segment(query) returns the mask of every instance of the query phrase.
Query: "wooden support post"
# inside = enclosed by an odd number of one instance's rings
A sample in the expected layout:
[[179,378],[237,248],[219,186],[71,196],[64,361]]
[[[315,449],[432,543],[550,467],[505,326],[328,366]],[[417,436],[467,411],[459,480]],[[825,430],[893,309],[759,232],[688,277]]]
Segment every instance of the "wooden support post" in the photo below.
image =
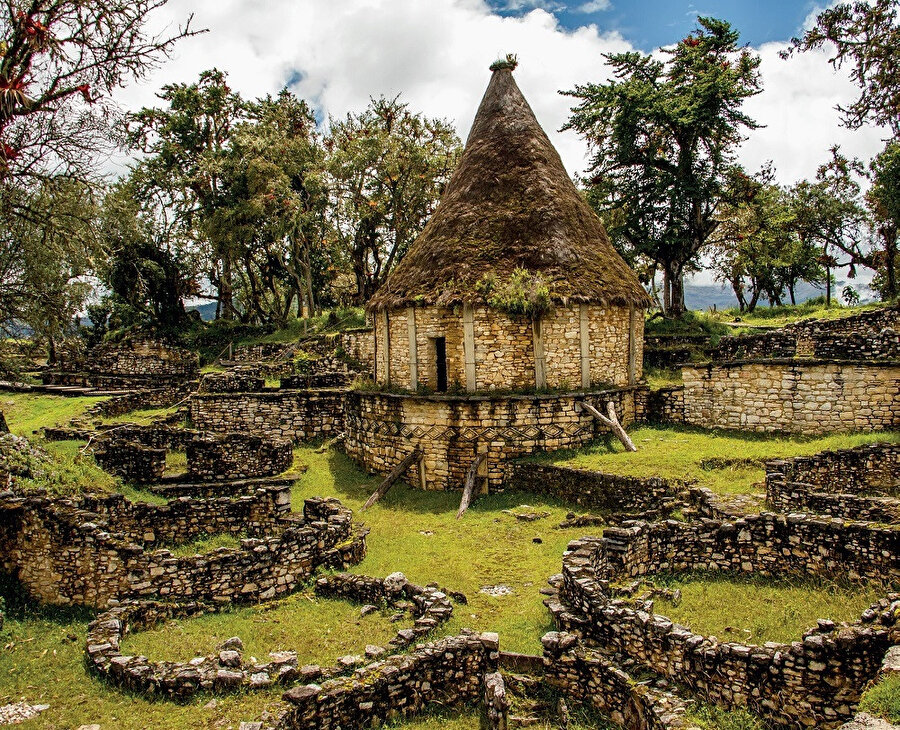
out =
[[410,385],[411,390],[416,390],[418,386],[418,370],[417,347],[416,325],[415,314],[415,307],[407,307],[407,322],[409,349]]
[[389,323],[389,314],[386,308],[381,312],[382,316],[381,329],[382,329],[381,346],[381,354],[383,378],[383,383],[390,386],[390,346]]
[[383,497],[393,485],[402,475],[416,460],[421,454],[420,449],[416,448],[398,464],[394,468],[369,498],[362,508],[364,510],[369,508]]
[[487,459],[487,453],[482,453],[477,455],[476,459],[470,466],[466,476],[461,503],[456,518],[459,520],[469,507],[475,490],[479,468],[483,462]]
[[532,320],[535,364],[535,385],[537,389],[545,388],[547,384],[546,373],[546,367],[542,331],[542,317],[537,317]]
[[581,367],[581,384],[583,389],[589,389],[591,384],[590,365],[590,343],[589,320],[589,305],[580,303],[579,308],[580,349]]
[[471,304],[463,304],[463,324],[466,388],[467,392],[474,392],[476,389],[476,369],[475,348],[474,325],[474,312]]
[[637,449],[618,420],[613,402],[611,400],[606,402],[608,416],[605,416],[590,404],[585,402],[577,403],[595,418],[605,425],[612,429],[614,433],[624,446],[627,451],[636,453]]
[[635,335],[636,321],[636,311],[633,303],[629,303],[629,310],[628,341],[628,385],[634,385],[637,379],[636,374],[637,367],[636,366],[637,357],[636,352],[636,339]]
[[425,455],[426,454],[422,453],[418,465],[418,474],[420,483],[420,487],[423,491],[427,489],[427,476],[425,462]]

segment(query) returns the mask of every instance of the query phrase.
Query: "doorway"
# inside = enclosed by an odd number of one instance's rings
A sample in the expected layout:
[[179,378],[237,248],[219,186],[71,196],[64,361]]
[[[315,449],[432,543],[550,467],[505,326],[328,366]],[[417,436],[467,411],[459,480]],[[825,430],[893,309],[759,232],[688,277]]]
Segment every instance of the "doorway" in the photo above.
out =
[[446,353],[446,337],[438,337],[433,339],[434,343],[434,349],[436,373],[436,391],[441,392],[446,392],[448,388],[447,366]]

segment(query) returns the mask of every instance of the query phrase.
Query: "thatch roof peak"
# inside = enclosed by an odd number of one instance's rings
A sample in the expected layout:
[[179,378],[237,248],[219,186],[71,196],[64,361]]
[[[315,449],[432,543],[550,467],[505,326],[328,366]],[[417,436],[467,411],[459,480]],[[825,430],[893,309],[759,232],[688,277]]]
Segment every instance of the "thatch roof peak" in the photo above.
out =
[[473,123],[460,163],[429,223],[368,305],[372,309],[392,308],[417,304],[449,305],[490,301],[487,281],[501,287],[523,271],[547,288],[551,300],[646,306],[650,300],[636,276],[612,246],[602,224],[571,181],[560,158],[513,79],[511,61],[495,68]]

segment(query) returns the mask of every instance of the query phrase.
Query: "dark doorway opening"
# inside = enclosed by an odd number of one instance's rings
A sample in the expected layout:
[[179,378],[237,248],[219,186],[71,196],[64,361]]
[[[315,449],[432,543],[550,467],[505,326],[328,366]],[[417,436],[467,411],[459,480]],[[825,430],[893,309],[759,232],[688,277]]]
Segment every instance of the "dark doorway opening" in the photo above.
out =
[[438,337],[434,338],[435,350],[436,376],[436,390],[439,392],[446,392],[448,387],[446,351],[446,337]]

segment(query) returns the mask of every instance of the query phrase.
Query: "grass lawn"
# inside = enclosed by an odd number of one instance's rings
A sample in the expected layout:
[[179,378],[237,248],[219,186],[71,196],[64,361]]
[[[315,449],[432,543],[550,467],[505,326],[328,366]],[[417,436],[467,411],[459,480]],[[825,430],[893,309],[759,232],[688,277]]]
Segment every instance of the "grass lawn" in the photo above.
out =
[[84,413],[90,407],[106,398],[96,397],[71,397],[26,393],[13,393],[1,392],[0,397],[0,409],[4,412],[10,431],[18,435],[31,436],[34,430],[42,427],[66,425],[69,420]]
[[825,450],[849,448],[868,443],[900,440],[899,432],[879,432],[829,435],[819,437],[783,436],[706,430],[674,426],[640,426],[630,429],[629,434],[638,449],[636,453],[628,453],[616,439],[604,440],[582,449],[551,454],[541,454],[529,458],[556,465],[600,471],[635,477],[655,476],[677,481],[692,482],[721,494],[742,494],[762,490],[765,473],[763,465],[766,460],[812,454]]
[[891,674],[884,677],[868,689],[863,696],[860,705],[860,709],[870,714],[884,719],[892,723],[900,723],[900,677],[896,674]]
[[155,420],[169,416],[177,411],[177,407],[171,406],[172,407],[143,409],[134,411],[121,415],[112,417],[104,418],[103,423],[108,424],[133,423],[141,425],[149,425]]
[[864,610],[889,592],[889,587],[875,583],[842,584],[815,577],[786,577],[772,578],[739,574],[691,573],[655,577],[652,584],[681,591],[681,600],[677,606],[667,599],[655,598],[654,611],[703,635],[717,637],[722,641],[736,641],[749,644],[762,644],[768,641],[786,643],[800,640],[804,631],[814,625],[819,618],[852,622],[858,620]]
[[[296,463],[309,467],[292,488],[292,509],[300,510],[305,497],[333,495],[355,511],[355,519],[370,526],[368,557],[353,571],[381,577],[399,569],[420,585],[432,581],[467,594],[469,605],[455,605],[454,616],[436,636],[455,634],[463,627],[500,632],[502,649],[539,654],[541,635],[553,627],[539,592],[548,576],[560,571],[562,551],[570,540],[592,531],[583,529],[554,530],[569,508],[552,500],[525,494],[492,495],[478,500],[460,521],[455,519],[460,493],[422,492],[398,483],[379,504],[362,514],[358,510],[380,481],[365,474],[340,452],[304,446],[295,450]],[[8,585],[3,591],[11,610],[0,636],[0,677],[0,705],[21,699],[51,705],[48,711],[20,726],[23,730],[61,728],[97,723],[104,728],[182,730],[197,728],[233,728],[277,707],[281,690],[197,698],[184,705],[111,689],[83,669],[83,637],[93,612],[22,605]],[[190,620],[129,637],[126,649],[143,652],[155,660],[190,658],[196,653],[208,653],[224,639],[237,634],[259,660],[272,650],[294,649],[317,661],[330,662],[342,654],[363,652],[366,643],[377,643],[397,629],[378,615],[360,620],[358,606],[341,602],[312,600],[302,592],[271,605],[238,608],[223,614]],[[653,473],[685,451],[690,455],[711,437],[686,430],[636,429],[632,432],[646,462],[642,470]],[[480,726],[477,712],[436,713],[401,725],[410,730],[473,730]],[[725,730],[746,730],[738,713],[718,713],[700,726]],[[520,521],[501,511],[526,504],[551,516],[532,522]],[[826,447],[819,442],[777,442],[770,438],[767,446],[781,456],[787,447],[816,451]],[[581,455],[614,460],[625,455],[597,445]],[[478,592],[483,586],[507,585],[512,593],[497,597]],[[607,727],[601,721],[587,719],[569,724],[571,730]],[[113,483],[112,487],[134,498],[165,501]],[[715,454],[733,457],[741,453],[732,442],[716,449]],[[766,439],[727,436],[757,448]],[[863,437],[849,437],[852,442],[827,443],[830,447],[854,445]],[[79,444],[50,445],[73,454]],[[198,547],[217,547],[215,535]],[[42,397],[28,396],[33,412]],[[30,416],[26,408],[13,426]],[[58,399],[77,406],[82,399]],[[729,612],[729,624],[743,627]],[[674,469],[689,470],[690,459]],[[198,542],[183,548],[195,553]]]

